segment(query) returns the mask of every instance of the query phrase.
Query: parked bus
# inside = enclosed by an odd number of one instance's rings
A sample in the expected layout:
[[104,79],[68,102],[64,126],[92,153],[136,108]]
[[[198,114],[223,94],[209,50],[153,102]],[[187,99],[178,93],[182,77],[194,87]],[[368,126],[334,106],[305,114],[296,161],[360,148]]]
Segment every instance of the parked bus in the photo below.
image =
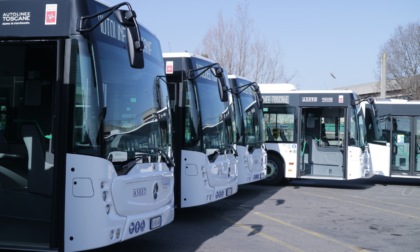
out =
[[[368,143],[375,174],[391,177],[414,178],[420,178],[420,101],[410,101],[399,99],[386,99],[376,98],[375,103],[377,111],[375,120],[368,124]],[[376,113],[367,107],[366,111],[367,115]]]
[[163,53],[171,105],[174,131],[173,138],[173,148],[176,167],[175,172],[175,205],[180,208],[191,207],[205,204],[219,200],[236,193],[238,188],[237,181],[238,176],[236,154],[234,147],[234,137],[236,133],[233,115],[231,111],[232,104],[228,102],[227,77],[219,64],[204,57],[185,52],[186,53]]
[[173,165],[171,158],[171,126],[167,87],[156,77],[164,74],[162,57],[159,40],[146,29],[137,24],[135,13],[127,2],[109,7],[96,1],[88,0],[48,1],[9,0],[0,2],[2,21],[0,34],[0,248],[33,251],[47,250],[76,251],[96,248],[123,241],[143,234],[172,222],[174,215],[173,188],[174,184]]
[[364,102],[359,99],[356,93],[348,90],[311,91],[305,90],[297,90],[289,85],[275,84],[259,84],[263,99],[263,110],[266,127],[266,145],[268,154],[267,177],[264,182],[268,184],[279,184],[285,180],[294,178],[311,179],[347,180],[370,177],[372,173],[369,163],[369,155],[366,147],[366,130],[364,114],[359,103]]
[[249,81],[246,78],[234,75],[228,75],[231,93],[233,99],[236,128],[237,133],[235,138],[236,148],[238,155],[238,185],[259,181],[265,178],[266,176],[267,155],[264,143],[263,144],[265,130],[262,109],[262,97],[257,83]]

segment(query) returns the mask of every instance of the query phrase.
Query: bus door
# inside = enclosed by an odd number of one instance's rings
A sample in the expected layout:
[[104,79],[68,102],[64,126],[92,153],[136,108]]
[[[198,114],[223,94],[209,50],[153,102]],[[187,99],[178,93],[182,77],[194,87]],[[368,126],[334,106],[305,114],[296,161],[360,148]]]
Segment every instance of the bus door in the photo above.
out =
[[370,157],[370,162],[372,169],[372,173],[375,175],[390,176],[390,156],[391,150],[389,142],[390,142],[390,131],[386,129],[385,123],[388,119],[388,115],[380,117],[376,115],[375,109],[369,104],[365,103],[363,105],[365,109],[365,114],[366,136],[368,145],[368,149]]
[[342,179],[345,177],[344,154],[343,141],[345,136],[344,132],[346,116],[346,109],[337,107],[319,107],[317,108],[301,108],[301,139],[302,147],[300,173],[300,177],[315,177],[337,179]]
[[56,234],[52,231],[53,223],[53,177],[54,165],[51,142],[52,141],[53,87],[56,78],[55,76],[57,47],[55,42],[24,42],[20,43],[0,43],[0,74],[0,133],[0,247],[21,246],[36,247],[43,250],[50,248],[51,238]]
[[419,165],[420,153],[420,117],[398,116],[392,116],[389,122],[390,123],[391,133],[390,141],[391,145],[391,175],[409,176],[420,175],[420,163]]
[[415,133],[415,139],[413,139],[414,143],[413,142],[414,150],[413,152],[415,157],[414,161],[413,174],[413,175],[418,176],[420,176],[420,117],[418,116],[416,117],[414,117]]

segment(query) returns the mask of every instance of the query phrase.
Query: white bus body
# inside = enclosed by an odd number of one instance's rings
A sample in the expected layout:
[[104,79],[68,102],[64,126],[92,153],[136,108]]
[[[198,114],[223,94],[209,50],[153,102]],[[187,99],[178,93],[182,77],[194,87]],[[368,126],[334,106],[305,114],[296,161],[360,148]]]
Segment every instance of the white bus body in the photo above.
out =
[[238,155],[238,185],[240,185],[259,181],[266,178],[267,152],[263,143],[264,139],[264,120],[262,111],[261,102],[256,100],[260,98],[259,88],[257,84],[246,79],[246,78],[234,75],[228,75],[229,81],[234,107],[234,112],[237,131],[237,135],[235,138],[236,148]]
[[[171,223],[174,217],[174,181],[171,145],[171,130],[167,88],[164,82],[157,82],[157,76],[163,75],[163,61],[159,40],[143,26],[139,26],[134,18],[129,3],[123,3],[110,8],[94,0],[40,1],[8,1],[1,1],[2,26],[0,33],[0,147],[0,249],[13,249],[30,251],[80,251],[102,247],[141,235]],[[139,50],[140,38],[148,45],[148,50]]]
[[369,161],[369,153],[365,145],[366,130],[364,116],[359,105],[359,99],[354,92],[347,90],[324,91],[318,90],[288,90],[289,86],[285,88],[280,84],[259,84],[264,101],[263,109],[266,126],[266,145],[268,152],[268,167],[266,183],[271,184],[277,184],[287,179],[300,178],[315,179],[346,180],[370,177],[372,173]]
[[375,101],[376,113],[369,109],[365,110],[367,114],[376,114],[375,120],[371,122],[368,133],[368,138],[369,148],[371,155],[372,163],[374,170],[374,174],[390,177],[411,178],[420,178],[420,101],[410,101],[399,99],[385,99],[377,98]]
[[176,207],[184,208],[206,204],[229,196],[237,192],[238,188],[237,179],[238,175],[236,153],[233,140],[236,131],[233,125],[233,115],[231,111],[231,105],[227,100],[227,78],[222,69],[218,64],[204,57],[188,53],[164,53],[165,66],[171,102],[171,108],[173,113],[174,141],[173,147],[176,166],[175,173],[175,199]]

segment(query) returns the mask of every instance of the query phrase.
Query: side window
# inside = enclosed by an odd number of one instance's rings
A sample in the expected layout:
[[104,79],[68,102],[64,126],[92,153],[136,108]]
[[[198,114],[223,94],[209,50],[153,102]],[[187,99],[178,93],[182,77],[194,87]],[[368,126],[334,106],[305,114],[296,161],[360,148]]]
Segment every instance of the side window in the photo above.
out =
[[278,108],[264,108],[264,117],[266,132],[265,137],[265,141],[288,142],[295,141],[295,117],[294,108],[288,107]]
[[92,148],[95,148],[97,143],[96,139],[98,135],[99,128],[98,127],[97,118],[99,114],[97,90],[97,85],[94,85],[94,79],[90,70],[91,68],[91,57],[88,48],[82,43],[78,44],[77,41],[73,41],[72,50],[73,53],[72,58],[72,62],[75,79],[75,95],[74,99],[75,104],[74,113],[74,129],[73,137],[74,151],[77,153],[91,153]]
[[184,99],[183,103],[185,108],[184,120],[184,139],[186,146],[195,146],[198,140],[198,131],[197,133],[198,125],[198,118],[195,117],[197,110],[198,110],[196,101],[196,97],[194,89],[191,83],[184,82]]

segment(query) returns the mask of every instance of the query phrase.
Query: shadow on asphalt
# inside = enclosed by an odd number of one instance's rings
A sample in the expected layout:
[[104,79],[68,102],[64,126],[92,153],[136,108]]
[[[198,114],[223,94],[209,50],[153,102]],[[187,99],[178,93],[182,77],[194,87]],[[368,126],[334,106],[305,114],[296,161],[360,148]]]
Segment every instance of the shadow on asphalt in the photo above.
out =
[[[390,185],[420,185],[420,180],[414,179],[389,178],[381,176],[375,176],[369,179],[361,179],[348,181],[336,180],[292,180],[281,186],[271,186],[256,184],[241,185],[236,194],[222,200],[206,205],[196,207],[181,209],[176,209],[174,222],[164,227],[141,236],[116,244],[103,248],[90,251],[122,251],[126,252],[139,251],[149,251],[158,252],[162,251],[181,252],[199,251],[201,246],[210,239],[216,237],[239,221],[256,207],[264,202],[275,206],[279,206],[285,203],[284,199],[271,197],[284,187],[293,187],[297,189],[301,187],[319,187],[339,189],[347,189],[364,190],[374,186],[381,185],[385,186]],[[261,232],[263,227],[259,225],[250,225],[251,231],[246,235],[250,236]]]
[[419,186],[420,184],[420,177],[418,178],[399,178],[391,177],[393,178],[381,176],[375,176],[369,179],[369,180],[371,183],[378,184],[386,186],[387,185],[400,185],[415,186]]
[[376,175],[368,179],[360,179],[344,181],[342,180],[310,180],[312,179],[293,180],[289,181],[287,185],[295,187],[296,189],[300,187],[318,187],[340,189],[357,189],[362,190],[370,188],[376,185],[384,185],[382,186],[391,185],[405,185],[409,186],[411,185],[416,186],[420,186],[420,179],[406,178],[393,178]]
[[[256,206],[268,199],[283,187],[277,186],[270,186],[255,184],[239,185],[238,193],[222,200],[205,205],[196,207],[181,209],[176,209],[174,222],[164,227],[141,236],[116,244],[103,248],[95,250],[90,250],[91,252],[108,251],[122,251],[126,252],[137,251],[151,251],[155,252],[164,251],[168,251],[175,252],[179,251],[186,252],[199,250],[200,246],[209,239],[219,235],[238,221],[251,211]],[[253,235],[261,231],[262,227],[254,226],[248,236]],[[275,205],[280,205],[286,202],[282,199],[271,199]]]

